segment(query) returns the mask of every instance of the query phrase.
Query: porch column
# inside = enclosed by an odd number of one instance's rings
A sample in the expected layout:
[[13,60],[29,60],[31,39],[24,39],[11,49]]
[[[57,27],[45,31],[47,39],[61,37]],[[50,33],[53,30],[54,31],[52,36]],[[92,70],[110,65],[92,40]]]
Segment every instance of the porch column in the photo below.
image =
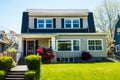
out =
[[18,49],[17,53],[18,53],[16,56],[16,61],[18,64],[18,61],[23,54],[22,53],[22,38],[18,38]]
[[55,37],[51,37],[51,40],[52,50],[55,51],[55,44],[56,46],[55,41]]

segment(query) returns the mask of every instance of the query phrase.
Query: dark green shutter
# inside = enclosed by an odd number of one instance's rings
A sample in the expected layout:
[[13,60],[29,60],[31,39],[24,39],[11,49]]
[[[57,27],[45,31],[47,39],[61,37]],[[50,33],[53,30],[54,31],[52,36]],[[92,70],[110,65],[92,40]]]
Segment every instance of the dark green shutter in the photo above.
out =
[[83,20],[84,19],[80,18],[80,28],[83,28]]
[[61,19],[61,23],[63,29],[64,27],[64,19]]
[[34,21],[34,28],[37,28],[37,18],[35,18]]
[[56,28],[56,19],[54,17],[53,22],[53,28]]

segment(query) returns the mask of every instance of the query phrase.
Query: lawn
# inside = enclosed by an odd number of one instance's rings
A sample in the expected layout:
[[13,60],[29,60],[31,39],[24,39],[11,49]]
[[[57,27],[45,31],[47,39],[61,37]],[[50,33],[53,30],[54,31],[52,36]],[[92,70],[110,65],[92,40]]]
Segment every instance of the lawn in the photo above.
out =
[[75,63],[59,64],[43,64],[41,67],[41,80],[120,80],[120,62],[100,62],[96,63]]

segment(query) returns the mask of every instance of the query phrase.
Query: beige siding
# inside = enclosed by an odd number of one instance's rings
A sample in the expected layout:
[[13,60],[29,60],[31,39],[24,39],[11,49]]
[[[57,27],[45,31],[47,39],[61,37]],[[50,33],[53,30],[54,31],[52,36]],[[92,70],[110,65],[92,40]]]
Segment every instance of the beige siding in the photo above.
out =
[[60,30],[61,26],[61,18],[56,18],[56,28],[59,28]]
[[[90,39],[99,39],[103,40],[103,50],[101,51],[89,51],[93,57],[107,57],[106,46],[106,36],[59,36],[58,39],[79,39],[80,41],[80,47],[81,51],[88,51],[87,47],[88,45],[87,44],[87,40]],[[71,57],[69,56],[77,57],[75,56],[80,56],[81,54],[81,52],[57,52],[57,56],[59,57],[63,57],[66,56],[64,57],[68,56]]]
[[45,38],[41,39],[38,39],[38,46],[48,48],[48,43],[49,39]]
[[33,29],[34,27],[34,18],[33,17],[29,17],[29,28]]
[[83,28],[88,28],[88,20],[87,19],[83,19]]

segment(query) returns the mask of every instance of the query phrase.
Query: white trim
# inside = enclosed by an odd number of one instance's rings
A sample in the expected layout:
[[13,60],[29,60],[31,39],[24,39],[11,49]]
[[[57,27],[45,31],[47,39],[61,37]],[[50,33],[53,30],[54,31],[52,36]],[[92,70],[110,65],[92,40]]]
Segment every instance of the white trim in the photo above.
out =
[[[87,51],[94,52],[99,52],[103,51],[104,47],[103,49],[103,39],[87,39]],[[101,47],[102,45],[102,50],[89,50],[88,41],[90,40],[101,40],[102,44]]]
[[[64,27],[66,29],[79,29],[81,25],[80,22],[80,18],[64,18]],[[73,20],[79,20],[79,24],[78,22],[79,26],[78,28],[73,27]],[[65,20],[70,20],[72,22],[70,23],[69,23],[71,26],[71,28],[66,28],[66,24],[68,24],[68,23],[65,23]]]
[[[80,52],[81,51],[81,47],[80,43],[81,45],[81,40],[79,39],[59,39],[57,40],[56,41],[56,51],[59,52]],[[58,41],[66,41],[67,40],[71,41],[71,49],[72,47],[71,51],[58,51]],[[73,42],[74,40],[78,40],[79,42],[79,50],[78,51],[74,51],[73,48]]]
[[120,52],[120,45],[115,45],[115,50],[116,52]]
[[[37,29],[53,29],[53,23],[53,18],[37,18],[37,25]],[[39,28],[38,26],[39,26],[38,20],[41,19],[45,20],[44,21],[43,25],[44,23],[44,27],[43,28]],[[46,24],[49,24],[46,22],[47,19],[52,20],[52,23],[48,23],[51,24],[52,24],[52,27],[50,28],[46,28]]]

